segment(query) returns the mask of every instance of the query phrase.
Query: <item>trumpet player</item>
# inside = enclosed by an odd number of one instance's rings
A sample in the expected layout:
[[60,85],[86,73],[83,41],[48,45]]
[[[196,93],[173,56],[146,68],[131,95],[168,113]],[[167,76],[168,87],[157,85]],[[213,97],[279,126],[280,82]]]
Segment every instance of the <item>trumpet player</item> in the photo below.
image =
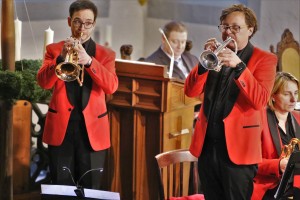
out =
[[[97,7],[91,0],[76,0],[69,6],[69,16],[67,21],[71,31],[71,35],[66,40],[51,44],[46,47],[45,59],[37,75],[38,84],[45,89],[52,89],[53,92],[46,118],[43,136],[43,140],[48,146],[50,158],[50,173],[52,184],[74,185],[75,182],[86,188],[92,188],[99,189],[101,185],[101,170],[95,170],[103,167],[106,153],[106,151],[110,146],[110,141],[109,124],[105,99],[105,95],[114,93],[118,86],[118,79],[115,72],[115,52],[100,45],[95,43],[91,37],[96,24],[97,14]],[[68,70],[75,63],[82,67],[78,76],[82,77],[80,82],[82,86],[76,81],[62,80],[65,77],[67,77],[74,72]],[[68,57],[71,57],[70,52],[76,53],[76,60],[70,60],[66,61]],[[57,68],[62,63],[64,70]],[[89,170],[93,171],[84,175]],[[74,178],[73,182],[71,176],[69,171]],[[85,176],[80,179],[81,175]],[[60,71],[57,75],[56,71]]]
[[[198,64],[193,69],[185,81],[185,94],[190,97],[195,97],[200,95],[204,95],[204,99],[196,123],[190,147],[190,151],[194,156],[198,157],[198,165],[200,180],[203,187],[204,196],[206,200],[216,200],[220,199],[229,200],[243,200],[250,199],[253,191],[253,180],[257,171],[257,163],[262,162],[261,150],[262,114],[264,108],[270,96],[275,78],[277,60],[276,56],[268,52],[262,50],[251,44],[250,40],[257,31],[257,20],[254,12],[249,8],[241,4],[237,5],[233,5],[223,10],[220,17],[220,24],[218,27],[223,41],[230,37],[233,39],[216,56],[219,61],[215,62],[210,60],[214,55],[206,56],[207,60]],[[209,50],[213,53],[219,46],[216,39],[209,39],[204,45],[204,50]],[[219,71],[215,69],[211,70],[201,64],[210,62],[222,65]]]
[[[258,171],[254,181],[254,191],[252,196],[252,200],[269,200],[274,199],[274,195],[278,187],[282,174],[285,170],[289,158],[288,155],[281,157],[281,152],[284,145],[289,145],[292,138],[296,138],[300,139],[300,112],[294,110],[295,108],[299,93],[299,81],[291,74],[287,72],[278,72],[276,76],[275,83],[271,93],[271,97],[269,100],[267,109],[265,110],[263,120],[264,124],[262,136],[262,150],[263,162],[258,165]],[[281,199],[286,199],[290,196],[293,196],[292,187],[290,187]]]

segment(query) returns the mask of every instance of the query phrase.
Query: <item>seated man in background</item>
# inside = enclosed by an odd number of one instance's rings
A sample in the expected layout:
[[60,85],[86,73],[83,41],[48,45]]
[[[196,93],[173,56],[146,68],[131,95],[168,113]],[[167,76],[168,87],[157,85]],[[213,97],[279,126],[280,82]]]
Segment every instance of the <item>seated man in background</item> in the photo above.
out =
[[178,78],[182,80],[185,80],[192,68],[197,65],[199,61],[197,57],[185,50],[187,38],[188,35],[186,26],[182,22],[171,21],[164,26],[163,30],[168,40],[167,42],[162,34],[162,44],[155,52],[145,59],[146,62],[152,62],[158,64],[165,65],[169,67],[171,60],[172,55],[171,50],[168,44],[169,43],[174,52],[174,64],[172,77]]
[[[252,197],[252,200],[266,200],[275,199],[274,196],[279,184],[282,175],[285,170],[289,157],[281,157],[281,150],[283,146],[289,144],[292,138],[296,138],[300,139],[300,112],[294,110],[298,98],[299,88],[299,82],[292,74],[285,72],[278,72],[275,79],[275,82],[267,108],[263,118],[264,128],[263,126],[262,141],[262,152],[263,162],[258,165],[258,171],[256,176],[254,179],[254,189]],[[292,196],[293,188],[292,185],[284,196]]]

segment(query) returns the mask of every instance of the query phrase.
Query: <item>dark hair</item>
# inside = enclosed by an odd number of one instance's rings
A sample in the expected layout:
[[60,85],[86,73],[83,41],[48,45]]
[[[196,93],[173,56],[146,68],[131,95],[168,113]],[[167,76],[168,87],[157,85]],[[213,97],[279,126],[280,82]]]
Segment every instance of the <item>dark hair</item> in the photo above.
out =
[[250,38],[255,34],[258,29],[258,24],[256,16],[254,11],[242,4],[235,4],[231,6],[223,10],[222,9],[222,13],[220,17],[220,23],[222,23],[222,22],[227,16],[228,15],[234,12],[240,12],[244,14],[245,18],[246,25],[249,27],[253,27],[253,32],[251,36],[248,38]]
[[185,25],[181,22],[176,21],[172,21],[170,22],[165,25],[163,30],[167,38],[169,38],[169,36],[172,31],[181,32],[187,32],[187,29]]
[[97,8],[96,6],[92,1],[88,0],[77,0],[75,1],[70,5],[69,10],[69,14],[72,19],[73,14],[78,11],[87,9],[92,10],[92,11],[94,14],[94,21],[96,21],[97,15]]

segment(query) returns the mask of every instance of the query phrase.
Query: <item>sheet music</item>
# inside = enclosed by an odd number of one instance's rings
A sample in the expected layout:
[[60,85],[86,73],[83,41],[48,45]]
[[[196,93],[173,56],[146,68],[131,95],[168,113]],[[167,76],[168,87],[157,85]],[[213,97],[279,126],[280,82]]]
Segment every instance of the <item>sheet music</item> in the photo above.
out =
[[[59,185],[51,185],[41,184],[41,193],[44,194],[52,195],[71,196],[76,196],[75,192],[73,191],[77,188],[75,186]],[[104,191],[91,189],[84,189],[85,197],[89,198],[113,200],[120,200],[120,196],[119,193],[113,192]]]
[[119,59],[115,59],[115,61],[129,63],[139,64],[148,65],[158,65],[156,64],[151,62],[141,61],[129,60]]

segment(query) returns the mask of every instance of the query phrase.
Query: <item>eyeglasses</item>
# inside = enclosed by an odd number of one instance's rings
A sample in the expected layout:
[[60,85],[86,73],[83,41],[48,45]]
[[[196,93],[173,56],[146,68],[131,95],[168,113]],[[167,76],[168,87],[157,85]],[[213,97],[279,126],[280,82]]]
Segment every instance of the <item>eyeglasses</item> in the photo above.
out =
[[241,28],[247,27],[247,25],[243,26],[235,25],[230,26],[226,25],[219,25],[218,28],[220,32],[226,32],[228,28],[229,30],[230,28],[230,30],[233,34],[238,33],[239,33]]
[[76,20],[72,21],[73,25],[78,28],[78,27],[82,27],[80,26],[84,25],[84,28],[89,29],[93,27],[94,23],[95,22],[86,22],[84,23],[79,20]]

